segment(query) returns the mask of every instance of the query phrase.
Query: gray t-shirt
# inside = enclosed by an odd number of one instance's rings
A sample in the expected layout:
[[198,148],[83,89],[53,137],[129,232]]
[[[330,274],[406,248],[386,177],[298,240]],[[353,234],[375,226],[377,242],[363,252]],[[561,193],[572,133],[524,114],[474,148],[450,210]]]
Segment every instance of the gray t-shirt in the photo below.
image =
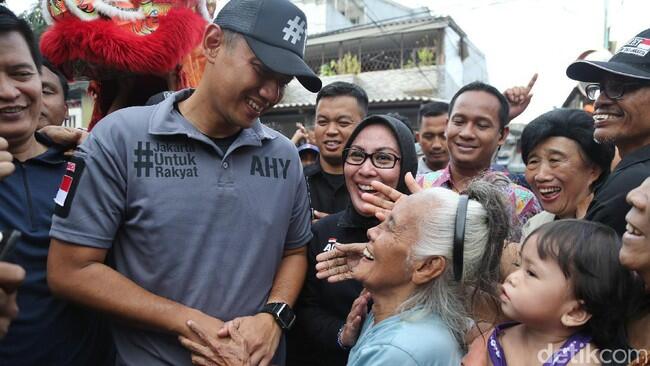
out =
[[431,172],[434,171],[430,169],[427,165],[425,160],[426,158],[424,157],[422,157],[418,159],[418,169],[417,174],[419,175],[423,175]]
[[[57,210],[62,217],[54,217],[50,234],[53,238],[89,247],[112,249],[115,269],[148,291],[197,309],[225,321],[237,317],[257,313],[266,302],[284,250],[304,246],[311,238],[309,208],[306,185],[296,147],[286,138],[258,122],[242,132],[224,155],[211,140],[199,131],[173,108],[173,102],[187,98],[191,92],[185,89],[155,106],[127,108],[107,116],[93,131],[76,154],[85,169],[75,175],[66,195],[57,198],[62,205]],[[142,330],[117,321],[112,324],[120,365],[190,365],[190,357],[174,335]]]

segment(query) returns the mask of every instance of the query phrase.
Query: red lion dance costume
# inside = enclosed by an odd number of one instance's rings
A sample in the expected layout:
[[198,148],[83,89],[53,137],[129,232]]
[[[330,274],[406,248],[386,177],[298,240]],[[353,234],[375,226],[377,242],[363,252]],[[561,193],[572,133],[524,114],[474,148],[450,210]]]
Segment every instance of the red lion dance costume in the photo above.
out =
[[143,105],[150,96],[165,90],[176,90],[197,85],[205,63],[199,46],[209,18],[205,0],[133,0],[129,1],[109,0],[41,0],[43,17],[50,26],[42,36],[40,45],[43,55],[64,71],[68,78],[91,80],[90,91],[96,95],[95,105],[90,127],[115,107]]

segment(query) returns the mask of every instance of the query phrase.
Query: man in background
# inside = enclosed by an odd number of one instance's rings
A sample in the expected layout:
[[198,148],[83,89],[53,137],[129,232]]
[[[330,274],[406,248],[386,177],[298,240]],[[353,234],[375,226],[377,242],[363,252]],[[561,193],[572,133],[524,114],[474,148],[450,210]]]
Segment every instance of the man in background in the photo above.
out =
[[52,63],[47,60],[43,60],[43,64],[41,77],[42,85],[42,104],[41,113],[38,126],[39,129],[48,125],[61,126],[68,116],[68,107],[66,102],[69,94],[69,86],[65,77],[62,72],[55,67]]
[[342,151],[351,133],[359,122],[366,116],[368,107],[368,98],[366,92],[357,85],[345,82],[334,82],[323,87],[316,97],[315,125],[314,129],[315,143],[320,153],[317,163],[307,167],[304,172],[309,185],[311,202],[316,220],[329,214],[344,210],[348,203],[349,196],[344,183]]
[[420,125],[419,130],[416,134],[416,138],[419,143],[424,156],[418,162],[418,174],[424,174],[442,169],[446,167],[449,161],[449,155],[445,133],[447,125],[449,108],[449,103],[434,101],[421,105],[418,116]]

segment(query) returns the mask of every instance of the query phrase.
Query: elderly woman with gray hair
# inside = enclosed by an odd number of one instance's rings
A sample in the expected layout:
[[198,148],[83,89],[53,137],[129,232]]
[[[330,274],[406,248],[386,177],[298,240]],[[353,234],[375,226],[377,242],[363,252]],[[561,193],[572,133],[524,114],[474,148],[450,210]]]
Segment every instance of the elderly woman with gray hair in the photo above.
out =
[[[465,336],[471,323],[471,314],[488,299],[497,301],[494,295],[498,279],[501,250],[509,229],[509,211],[502,195],[492,184],[481,181],[471,183],[464,196],[443,188],[433,188],[402,197],[380,225],[368,231],[369,243],[338,246],[335,250],[318,255],[317,276],[332,282],[353,278],[361,282],[371,295],[363,295],[356,300],[339,337],[339,343],[343,346],[353,347],[347,364],[356,366],[373,365],[460,365]],[[367,296],[372,296],[372,310],[366,315]]]

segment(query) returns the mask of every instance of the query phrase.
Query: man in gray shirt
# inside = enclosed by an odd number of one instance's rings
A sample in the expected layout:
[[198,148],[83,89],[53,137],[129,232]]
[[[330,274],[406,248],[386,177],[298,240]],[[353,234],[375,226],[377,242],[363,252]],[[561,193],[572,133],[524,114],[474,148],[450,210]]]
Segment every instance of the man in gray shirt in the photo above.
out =
[[448,121],[449,105],[445,102],[434,101],[421,105],[418,116],[419,120],[419,130],[416,134],[416,138],[422,150],[424,156],[418,160],[418,175],[424,174],[446,168],[449,161],[449,155],[445,133]]
[[[112,325],[119,365],[191,365],[190,355],[177,340],[178,335],[201,341],[186,325],[191,319],[214,338],[227,320],[238,319],[239,329],[246,341],[252,364],[269,364],[293,318],[291,308],[303,283],[307,263],[304,246],[311,238],[307,190],[297,150],[287,138],[260,124],[258,116],[279,101],[286,85],[294,76],[311,92],[319,91],[321,82],[302,60],[307,30],[305,14],[287,0],[231,0],[207,28],[202,43],[207,61],[202,80],[196,90],[182,90],[154,106],[128,108],[111,114],[98,124],[71,161],[55,200],[57,205],[51,232],[52,241],[48,265],[48,280],[53,292],[78,303],[107,312],[117,318]],[[219,333],[222,342],[228,342],[227,332]],[[104,264],[110,249],[112,266]],[[282,350],[274,362],[282,364]]]

